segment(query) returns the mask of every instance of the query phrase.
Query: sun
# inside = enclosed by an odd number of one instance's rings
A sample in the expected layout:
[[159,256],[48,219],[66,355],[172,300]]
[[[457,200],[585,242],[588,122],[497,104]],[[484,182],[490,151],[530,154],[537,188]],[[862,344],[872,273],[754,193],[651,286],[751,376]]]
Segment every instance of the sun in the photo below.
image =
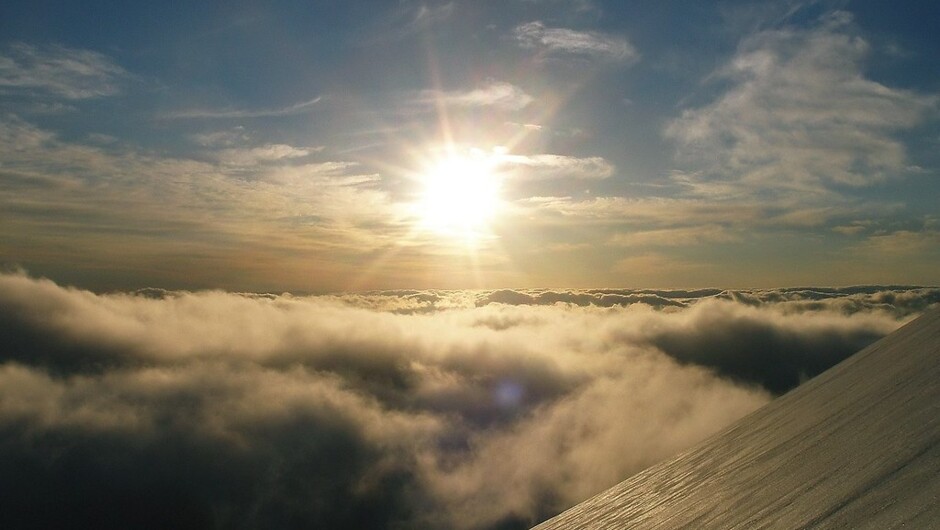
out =
[[495,159],[481,152],[474,151],[466,154],[450,154],[429,164],[419,177],[423,188],[416,204],[416,212],[422,228],[440,235],[472,242],[492,235],[490,224],[500,209],[500,181],[496,172]]

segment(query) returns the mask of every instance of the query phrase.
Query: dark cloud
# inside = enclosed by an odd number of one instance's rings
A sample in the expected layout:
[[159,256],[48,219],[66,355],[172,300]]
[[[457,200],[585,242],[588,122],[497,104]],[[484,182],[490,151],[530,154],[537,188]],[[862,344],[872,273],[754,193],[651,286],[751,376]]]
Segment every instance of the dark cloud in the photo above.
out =
[[107,528],[387,528],[391,522],[408,517],[406,497],[413,481],[405,459],[395,455],[402,449],[371,443],[369,428],[394,437],[396,416],[379,414],[370,403],[341,395],[330,382],[293,374],[276,374],[211,365],[182,369],[117,372],[98,379],[54,379],[22,367],[7,365],[2,373],[5,401],[0,458],[5,504],[2,517],[5,527],[61,528],[70,527]]
[[801,382],[820,373],[884,336],[886,329],[876,325],[866,326],[862,325],[846,326],[844,322],[812,322],[802,318],[788,318],[770,313],[741,311],[738,305],[718,303],[704,303],[692,312],[692,317],[679,329],[668,327],[651,334],[648,341],[660,350],[682,362],[711,367],[723,375],[744,382],[756,383],[772,392],[780,394],[795,387]]
[[684,449],[767,402],[771,397],[890,331],[922,309],[937,304],[940,290],[924,288],[657,291],[651,290],[402,291],[315,297],[151,290],[98,295],[13,273],[0,274],[0,490],[5,493],[0,525],[6,528],[92,527],[97,528],[525,528],[659,460]]

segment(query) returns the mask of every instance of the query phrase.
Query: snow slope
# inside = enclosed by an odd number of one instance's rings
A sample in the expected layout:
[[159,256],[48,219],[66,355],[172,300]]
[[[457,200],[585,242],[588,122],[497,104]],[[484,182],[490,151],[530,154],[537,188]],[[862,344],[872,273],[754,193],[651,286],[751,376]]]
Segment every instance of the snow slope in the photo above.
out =
[[671,460],[659,464],[535,527],[539,530],[625,528],[790,528],[813,527],[836,528],[940,528],[940,311],[933,311],[910,323],[819,376],[732,425],[729,429]]

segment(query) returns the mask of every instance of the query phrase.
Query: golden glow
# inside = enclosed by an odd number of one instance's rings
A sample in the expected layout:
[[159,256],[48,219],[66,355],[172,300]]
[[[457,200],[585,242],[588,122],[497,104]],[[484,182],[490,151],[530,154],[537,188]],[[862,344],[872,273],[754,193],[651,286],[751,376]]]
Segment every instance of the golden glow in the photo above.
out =
[[471,242],[493,236],[489,225],[500,209],[500,183],[495,171],[495,159],[479,151],[473,151],[467,154],[451,154],[430,164],[420,177],[423,189],[415,208],[422,228],[440,235]]

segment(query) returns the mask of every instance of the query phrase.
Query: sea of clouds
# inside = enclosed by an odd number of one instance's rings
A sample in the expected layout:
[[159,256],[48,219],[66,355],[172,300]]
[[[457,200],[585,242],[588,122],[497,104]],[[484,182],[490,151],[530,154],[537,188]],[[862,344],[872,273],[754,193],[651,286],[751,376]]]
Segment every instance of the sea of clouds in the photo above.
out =
[[7,528],[428,528],[495,529],[525,528],[699,441],[940,303],[940,288],[883,287],[815,288],[740,291],[592,290],[394,291],[310,297],[219,292],[170,292],[152,289],[128,293],[95,294],[15,272],[0,275],[0,526]]

